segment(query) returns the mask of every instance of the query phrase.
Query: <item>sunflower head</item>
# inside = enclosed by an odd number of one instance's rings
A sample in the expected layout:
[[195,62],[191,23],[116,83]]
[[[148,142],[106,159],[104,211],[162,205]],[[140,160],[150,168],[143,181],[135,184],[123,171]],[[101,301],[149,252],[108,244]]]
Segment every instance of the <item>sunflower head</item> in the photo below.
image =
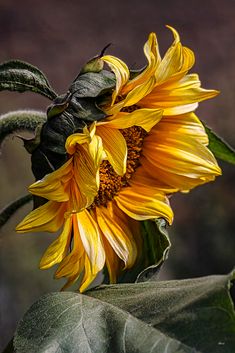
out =
[[172,224],[173,214],[169,202],[169,196],[178,191],[187,192],[198,185],[214,180],[221,172],[213,155],[207,147],[208,138],[203,126],[195,112],[199,102],[217,95],[218,91],[202,89],[198,74],[188,73],[194,63],[194,55],[192,51],[181,44],[178,33],[170,27],[174,37],[173,43],[162,58],[159,51],[156,35],[151,32],[144,46],[144,53],[146,57],[146,67],[134,74],[121,59],[108,55],[92,59],[81,71],[65,95],[57,97],[47,112],[48,118],[41,130],[40,142],[32,155],[32,168],[37,181],[29,187],[29,191],[43,202],[37,202],[34,209],[17,227],[17,232],[42,231],[55,232],[61,228],[61,233],[45,252],[40,264],[43,269],[59,264],[55,278],[67,277],[69,285],[81,278],[81,291],[84,291],[106,264],[111,282],[115,282],[121,271],[133,267],[141,253],[140,221],[164,218],[168,224]]

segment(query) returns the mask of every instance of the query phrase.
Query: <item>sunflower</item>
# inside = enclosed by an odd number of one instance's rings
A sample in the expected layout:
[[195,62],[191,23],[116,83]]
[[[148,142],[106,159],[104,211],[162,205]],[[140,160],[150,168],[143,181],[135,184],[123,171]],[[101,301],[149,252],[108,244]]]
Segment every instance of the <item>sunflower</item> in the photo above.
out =
[[59,263],[55,278],[67,277],[66,287],[74,283],[77,279],[81,278],[80,291],[84,291],[103,268],[107,266],[111,283],[115,282],[121,269],[128,269],[134,265],[141,250],[138,243],[139,221],[163,217],[170,225],[173,220],[173,213],[169,204],[168,195],[179,191],[186,192],[198,185],[214,180],[221,172],[213,155],[207,147],[208,139],[202,124],[194,113],[199,101],[215,96],[218,91],[201,89],[197,74],[187,74],[194,63],[194,56],[191,50],[182,46],[177,32],[171,28],[175,40],[161,60],[155,34],[151,33],[144,47],[144,52],[148,62],[145,69],[134,75],[121,59],[108,55],[101,58],[110,68],[116,76],[116,87],[110,94],[110,99],[106,100],[100,105],[108,117],[84,127],[82,132],[74,133],[67,138],[65,146],[68,158],[66,163],[56,170],[30,186],[29,191],[33,194],[45,198],[48,202],[32,211],[16,228],[18,232],[46,231],[55,232],[63,227],[61,234],[47,249],[40,262],[40,268],[45,269]]

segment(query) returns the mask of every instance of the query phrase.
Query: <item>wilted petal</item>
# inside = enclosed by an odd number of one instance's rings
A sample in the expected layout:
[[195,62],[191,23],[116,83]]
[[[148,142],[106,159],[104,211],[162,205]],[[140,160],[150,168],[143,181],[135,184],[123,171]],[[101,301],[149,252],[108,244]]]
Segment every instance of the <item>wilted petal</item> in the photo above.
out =
[[121,112],[109,118],[105,121],[105,124],[104,129],[106,129],[106,126],[117,129],[124,129],[128,128],[132,126],[139,126],[141,127],[148,132],[161,120],[163,111],[160,109],[137,109],[131,113]]
[[139,74],[134,78],[127,82],[127,83],[123,88],[121,92],[124,96],[136,87],[145,84],[155,73],[156,69],[159,64],[161,60],[160,54],[158,49],[158,45],[155,33],[150,33],[148,40],[145,44],[144,47],[144,52],[147,59],[148,63],[147,67]]
[[129,70],[127,66],[123,61],[118,58],[113,56],[108,55],[102,57],[102,60],[106,62],[114,73],[116,78],[116,88],[112,96],[112,104],[110,105],[113,105],[116,99],[116,98],[128,80],[129,78]]
[[106,124],[108,125],[98,126],[97,127],[97,134],[101,137],[103,145],[103,147],[108,159],[114,170],[118,175],[124,175],[126,171],[127,151],[127,147],[126,142],[123,136],[119,130],[108,127],[110,125]]
[[47,269],[58,263],[60,263],[65,257],[68,251],[71,239],[72,221],[72,217],[68,217],[65,221],[64,227],[62,232],[58,238],[48,247],[42,258],[40,262],[40,269]]

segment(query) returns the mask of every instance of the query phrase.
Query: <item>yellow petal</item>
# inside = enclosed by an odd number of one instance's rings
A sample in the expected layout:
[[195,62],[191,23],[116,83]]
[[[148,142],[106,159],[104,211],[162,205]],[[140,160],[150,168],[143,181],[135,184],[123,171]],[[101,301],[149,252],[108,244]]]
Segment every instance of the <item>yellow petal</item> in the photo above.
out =
[[102,60],[106,62],[114,73],[116,78],[116,88],[112,96],[112,104],[110,105],[113,105],[116,99],[116,98],[122,89],[123,86],[125,85],[129,78],[129,70],[127,66],[123,61],[116,57],[107,55],[102,57]]
[[174,41],[172,45],[168,50],[162,60],[157,69],[156,74],[156,79],[157,85],[165,81],[179,79],[193,66],[194,62],[194,56],[193,52],[189,49],[182,46],[180,42],[179,34],[173,27],[167,26],[172,32],[174,36]]
[[157,190],[162,193],[168,194],[168,195],[178,191],[178,189],[174,188],[168,184],[163,181],[165,180],[159,180],[158,177],[158,169],[156,169],[152,164],[152,168],[148,171],[150,172],[148,174],[145,169],[142,167],[143,168],[138,168],[135,173],[131,179],[130,184],[134,187],[140,187],[144,186],[146,187],[148,186]]
[[62,232],[58,238],[48,247],[42,258],[40,262],[40,269],[47,269],[58,263],[59,263],[63,260],[66,255],[68,251],[71,238],[72,222],[72,218],[70,217],[65,220],[64,228]]
[[45,204],[30,212],[16,228],[17,233],[32,232],[41,232],[39,231],[55,232],[61,227],[64,221],[64,214],[66,210],[67,203],[61,203],[50,201]]
[[190,112],[192,112],[196,110],[198,106],[198,103],[194,103],[190,104],[178,106],[167,108],[164,109],[163,114],[165,116],[174,116],[184,114]]
[[155,77],[153,76],[152,76],[141,85],[137,86],[127,94],[126,98],[123,101],[123,107],[126,107],[131,106],[136,104],[143,98],[149,94],[153,89],[155,85],[156,81]]
[[59,266],[56,272],[55,277],[58,278],[65,277],[69,277],[70,279],[70,284],[71,282],[71,278],[79,277],[79,276],[83,270],[84,260],[83,261],[84,253],[84,249],[80,236],[78,229],[77,220],[77,215],[75,214],[70,217],[70,220],[72,220],[72,230],[73,242],[71,243],[72,247],[72,251],[66,256],[61,260],[63,260]]
[[68,201],[69,195],[66,189],[66,185],[73,176],[72,163],[72,158],[70,158],[65,164],[55,171],[47,175],[42,179],[36,182],[29,187],[29,190],[32,194],[40,196],[50,200],[59,202]]
[[87,288],[93,281],[96,278],[97,274],[98,273],[93,273],[91,264],[90,260],[88,256],[85,256],[84,269],[85,267],[85,269],[82,282],[80,287],[79,289],[81,293],[85,291]]
[[118,274],[120,272],[121,262],[121,261],[117,255],[114,251],[109,242],[104,236],[103,239],[103,243],[106,256],[106,265],[108,270],[110,283],[116,283]]
[[121,132],[116,129],[110,128],[107,123],[107,125],[103,126],[97,126],[97,134],[101,137],[103,145],[103,147],[108,159],[112,166],[114,170],[117,174],[122,176],[124,175],[126,171],[127,153],[127,147],[126,142]]
[[[159,108],[163,109],[177,106],[186,105],[199,102],[216,96],[220,92],[213,90],[207,90],[200,87],[201,83],[197,74],[191,74],[187,75],[180,80],[168,85],[163,88],[157,86],[153,89],[151,93],[140,102],[139,101],[139,105],[144,106],[151,108]],[[163,114],[166,115],[166,113]]]
[[74,177],[76,184],[74,188],[79,190],[79,193],[83,196],[79,198],[79,194],[75,201],[77,202],[75,208],[77,212],[81,211],[81,210],[90,206],[94,200],[94,198],[97,194],[99,187],[99,168],[102,158],[103,150],[102,141],[99,136],[94,136],[90,144],[84,144],[78,147],[78,151],[73,155],[74,161]]
[[151,173],[152,166],[155,166],[158,178],[168,184],[183,191],[187,191],[191,188],[209,181],[214,180],[215,176],[220,175],[221,171],[212,153],[203,145],[197,140],[181,134],[177,132],[171,132],[160,132],[146,138],[144,152],[142,158],[142,165],[146,170],[146,171]]
[[113,249],[116,253],[120,259],[122,259],[127,267],[132,267],[136,259],[137,254],[137,250],[135,242],[131,233],[129,229],[121,219],[117,222],[113,218],[109,209],[104,207],[97,207],[96,212],[97,220],[100,228],[103,234],[109,242]]
[[149,132],[152,128],[154,126],[159,122],[162,117],[163,110],[159,109],[137,109],[131,113],[121,112],[107,119],[104,124],[106,126],[117,129],[124,129],[128,128],[132,126],[138,126],[142,127],[145,131]]
[[77,214],[78,226],[80,236],[86,253],[90,261],[91,265],[91,270],[92,274],[96,275],[104,266],[105,260],[105,254],[99,230],[95,221],[87,210],[85,210]]
[[124,188],[115,198],[118,207],[130,217],[137,220],[141,220],[152,219],[161,217],[165,218],[171,225],[173,218],[173,213],[169,205],[168,200],[163,193],[159,192],[149,186],[144,186],[128,187]]
[[144,47],[144,52],[147,59],[148,63],[147,67],[138,75],[136,77],[129,81],[127,83],[123,88],[121,92],[124,96],[126,94],[136,87],[143,84],[144,83],[148,80],[154,75],[155,75],[156,68],[160,62],[160,60],[161,60],[157,42],[156,35],[155,33],[150,33],[148,40],[145,44]]
[[75,153],[79,144],[80,145],[87,143],[87,144],[91,143],[93,137],[95,133],[96,126],[96,122],[95,122],[88,128],[86,125],[83,129],[83,133],[75,133],[69,136],[66,140],[66,142],[65,147],[67,152],[71,155]]
[[177,132],[183,136],[184,135],[197,140],[204,145],[208,145],[208,137],[206,133],[203,125],[196,115],[193,113],[187,113],[182,115],[172,116],[165,116],[156,127],[151,130],[151,134],[155,140],[158,137],[154,135],[160,133],[160,132],[164,133],[168,133],[168,131],[173,132]]

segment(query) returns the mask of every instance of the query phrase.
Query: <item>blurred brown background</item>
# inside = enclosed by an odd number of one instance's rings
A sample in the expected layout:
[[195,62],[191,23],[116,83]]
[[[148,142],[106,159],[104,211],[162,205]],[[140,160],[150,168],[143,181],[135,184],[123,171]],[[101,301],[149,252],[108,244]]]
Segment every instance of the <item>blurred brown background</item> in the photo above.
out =
[[[101,51],[107,43],[114,43],[108,52],[119,56],[131,66],[137,68],[145,63],[142,47],[150,31],[156,31],[163,54],[172,41],[171,33],[164,25],[169,24],[179,31],[183,44],[194,50],[196,57],[196,64],[193,71],[198,72],[205,88],[213,88],[221,90],[220,96],[213,100],[202,103],[197,112],[199,116],[235,146],[234,135],[235,49],[234,41],[235,35],[235,0],[190,0],[170,0],[120,1],[102,0],[96,1],[70,0],[28,1],[0,0],[0,60],[20,59],[31,63],[45,72],[57,93],[63,93],[79,71],[84,62]],[[233,166],[220,163],[224,174],[213,183],[199,188],[186,195],[177,195],[171,200],[175,213],[175,221],[170,231],[172,246],[170,257],[165,266],[160,278],[181,278],[228,272],[233,267],[235,241],[233,236],[235,225],[234,182],[235,170]],[[55,236],[45,234],[17,235],[14,231],[14,227],[30,209],[32,205],[27,205],[0,231],[0,350],[6,344],[13,334],[17,322],[28,307],[42,294],[59,289],[63,283],[52,280],[53,271],[39,271],[37,267],[41,254]],[[27,186],[34,180],[30,171],[30,160],[18,139],[10,137],[4,144],[0,160],[0,188],[1,192],[0,207],[26,193]],[[45,110],[50,101],[30,93],[20,94],[9,92],[0,92],[0,112],[4,113],[10,110],[29,108]]]

